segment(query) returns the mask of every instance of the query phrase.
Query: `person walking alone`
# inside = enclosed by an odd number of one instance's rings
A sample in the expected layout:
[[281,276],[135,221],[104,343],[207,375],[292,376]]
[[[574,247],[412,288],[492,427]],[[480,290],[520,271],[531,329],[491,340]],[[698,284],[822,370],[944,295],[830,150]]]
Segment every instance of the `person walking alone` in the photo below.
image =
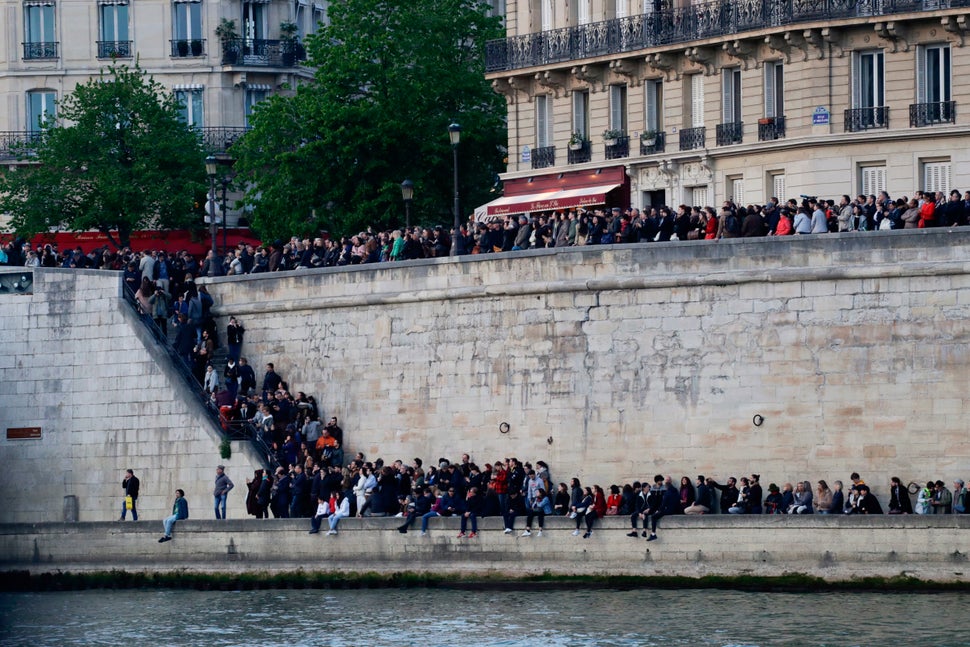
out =
[[223,465],[219,465],[216,469],[215,485],[213,493],[214,499],[214,507],[216,519],[226,519],[227,494],[235,486],[225,473],[225,469]]
[[133,469],[127,469],[122,483],[122,487],[125,493],[120,520],[125,521],[127,510],[131,510],[133,522],[138,520],[137,510],[136,506],[139,493],[140,482],[138,478],[133,475]]

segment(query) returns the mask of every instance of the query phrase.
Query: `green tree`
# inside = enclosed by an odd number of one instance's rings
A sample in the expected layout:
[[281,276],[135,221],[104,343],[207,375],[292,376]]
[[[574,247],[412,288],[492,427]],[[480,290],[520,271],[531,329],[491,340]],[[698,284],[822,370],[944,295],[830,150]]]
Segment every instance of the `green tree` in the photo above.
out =
[[20,157],[30,163],[10,168],[0,179],[0,211],[11,215],[11,225],[19,234],[30,235],[52,229],[86,230],[95,229],[104,233],[115,246],[128,246],[131,232],[140,229],[163,229],[184,227],[201,222],[201,212],[193,213],[193,205],[205,191],[204,157],[200,139],[180,118],[180,106],[174,97],[137,65],[133,68],[117,64],[81,85],[57,104],[57,114],[37,139],[24,146]]
[[372,225],[385,227],[404,223],[400,184],[406,177],[416,184],[412,223],[452,223],[453,184],[452,155],[446,126],[454,120],[462,126],[459,160],[461,207],[464,214],[485,200],[502,161],[505,138],[505,103],[484,78],[485,41],[503,36],[499,18],[487,16],[485,5],[475,0],[346,0],[329,6],[331,24],[308,38],[308,66],[315,69],[313,80],[299,85],[290,96],[275,96],[258,106],[252,118],[253,129],[234,146],[236,169],[249,184],[246,200],[256,208],[251,224],[264,239],[306,233],[321,227],[345,234]]

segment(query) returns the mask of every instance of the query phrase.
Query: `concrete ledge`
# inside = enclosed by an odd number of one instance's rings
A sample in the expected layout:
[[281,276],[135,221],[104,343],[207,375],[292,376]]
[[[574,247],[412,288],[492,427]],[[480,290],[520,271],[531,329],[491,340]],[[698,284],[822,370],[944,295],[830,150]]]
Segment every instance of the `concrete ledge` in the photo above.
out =
[[426,538],[414,530],[404,536],[393,529],[401,519],[346,519],[337,536],[308,535],[309,520],[189,520],[176,525],[173,542],[157,544],[162,533],[160,521],[0,525],[0,568],[35,572],[116,570],[162,572],[184,570],[221,573],[274,572],[302,569],[314,571],[488,575],[506,572],[517,574],[704,577],[710,575],[767,577],[798,573],[836,582],[869,577],[913,577],[932,582],[969,582],[970,570],[965,540],[970,516],[841,517],[751,517],[705,516],[697,518],[672,517],[662,520],[657,542],[628,538],[629,519],[613,517],[597,522],[590,540],[572,535],[573,522],[562,518],[547,519],[544,537],[519,538],[525,519],[517,519],[515,534],[504,535],[500,518],[482,519],[478,539],[457,539],[457,519],[434,519]]

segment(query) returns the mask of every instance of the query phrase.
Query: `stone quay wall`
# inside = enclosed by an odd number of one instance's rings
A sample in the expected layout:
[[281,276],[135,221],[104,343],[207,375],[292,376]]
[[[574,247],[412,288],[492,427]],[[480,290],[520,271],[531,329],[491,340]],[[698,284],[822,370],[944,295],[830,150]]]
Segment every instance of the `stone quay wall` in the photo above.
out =
[[247,328],[243,351],[260,375],[264,362],[273,362],[292,388],[316,396],[324,416],[336,415],[345,429],[348,457],[361,450],[369,459],[454,458],[467,451],[478,464],[509,456],[549,462],[555,482],[577,475],[586,484],[622,483],[655,474],[728,476],[761,473],[763,483],[847,479],[859,470],[885,505],[890,475],[911,481],[970,477],[967,382],[970,305],[970,231],[938,229],[563,249],[208,279],[222,327],[235,314]]
[[665,517],[661,522],[655,543],[628,537],[629,521],[619,516],[598,521],[589,540],[572,534],[573,524],[566,518],[547,518],[543,536],[520,537],[524,520],[518,519],[514,535],[503,534],[501,518],[482,519],[479,538],[457,539],[457,519],[432,519],[425,538],[415,530],[403,536],[394,530],[400,519],[344,519],[336,536],[326,536],[326,522],[319,535],[308,535],[309,520],[189,520],[176,523],[173,541],[158,545],[162,522],[104,523],[0,524],[0,571],[28,570],[32,573],[97,571],[251,573],[289,571],[459,574],[471,577],[488,576],[513,578],[546,573],[558,575],[655,576],[703,577],[707,575],[773,577],[798,573],[840,582],[865,577],[908,577],[937,582],[970,582],[966,541],[970,516],[764,516],[706,515],[698,517]]
[[[0,465],[0,490],[6,494],[0,513],[0,522],[57,522],[76,515],[82,521],[105,521],[119,518],[124,496],[121,483],[125,468],[132,468],[142,484],[137,506],[141,517],[157,519],[170,514],[175,488],[181,488],[198,504],[210,500],[215,466],[223,462],[238,488],[229,495],[229,516],[245,517],[245,480],[259,464],[247,443],[233,443],[231,460],[219,458],[219,434],[137,315],[121,297],[121,273],[90,270],[33,269],[33,294],[0,294]],[[40,439],[7,439],[7,428],[41,427]]]

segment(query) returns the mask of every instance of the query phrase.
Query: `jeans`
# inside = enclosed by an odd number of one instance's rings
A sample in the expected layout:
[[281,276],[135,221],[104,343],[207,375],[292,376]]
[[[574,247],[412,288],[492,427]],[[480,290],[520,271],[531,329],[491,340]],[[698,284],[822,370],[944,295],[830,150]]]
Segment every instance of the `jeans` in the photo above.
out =
[[165,537],[171,537],[172,535],[173,528],[177,520],[177,515],[172,515],[166,518],[165,518],[163,522],[165,531]]
[[[133,499],[132,502],[131,512],[133,521],[137,521],[138,519],[137,511],[136,506],[137,500]],[[126,504],[123,499],[122,506],[121,520],[125,520],[127,511]]]
[[534,517],[538,517],[538,525],[539,529],[543,528],[545,514],[544,510],[540,509],[531,509],[527,515],[526,524],[526,529],[531,529]]
[[[226,493],[219,495],[214,495],[214,501],[215,519],[226,519],[226,508],[227,494]],[[221,514],[220,511],[220,506],[221,508]]]
[[327,515],[315,515],[311,520],[311,529],[315,532],[319,532],[323,519],[327,517]]
[[430,518],[442,516],[436,512],[432,511],[427,513],[422,516],[422,520],[421,531],[426,533],[428,526],[428,522]]
[[335,513],[330,515],[328,519],[329,521],[330,530],[337,531],[340,520],[345,516]]
[[474,513],[467,513],[467,517],[464,513],[461,515],[460,530],[463,534],[466,530],[469,519],[471,522],[471,528],[473,533],[478,533],[477,522],[477,515]]
[[238,362],[241,354],[241,344],[228,344],[228,358]]

